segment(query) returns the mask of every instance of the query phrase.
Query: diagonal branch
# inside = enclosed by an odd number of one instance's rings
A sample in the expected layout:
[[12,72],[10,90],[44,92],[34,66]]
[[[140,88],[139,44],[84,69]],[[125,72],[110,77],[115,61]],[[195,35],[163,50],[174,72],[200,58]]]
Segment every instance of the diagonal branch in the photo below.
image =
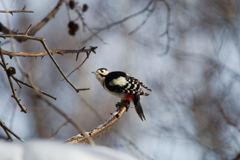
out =
[[154,1],[154,3],[152,7],[152,9],[148,9],[149,12],[148,13],[145,17],[145,19],[141,22],[142,23],[138,25],[134,30],[129,33],[129,35],[131,35],[137,32],[148,20],[153,13],[156,8],[157,4],[156,3],[158,2]]
[[82,16],[82,15],[79,10],[80,9],[75,9],[75,10],[79,17],[82,22],[83,26],[87,28],[92,34],[92,35],[96,37],[105,44],[106,44],[102,38],[98,36],[98,34],[93,31],[85,22],[83,17]]
[[[153,159],[142,150],[134,143],[120,132],[116,129],[114,128],[110,129],[115,133],[124,141],[128,143],[128,145],[129,145],[142,156],[149,160],[151,160]],[[97,118],[103,122],[103,119],[99,113],[89,104],[88,103],[81,95],[79,95],[81,99],[81,102],[82,100],[85,104],[85,106],[86,106],[94,113]]]
[[[67,77],[71,76],[70,75],[81,67],[89,57],[91,52],[95,53],[96,55],[95,49],[98,47],[94,47],[90,46],[90,51],[87,51],[86,53],[86,57],[81,64],[68,74]],[[78,54],[76,59],[77,61],[78,56]]]
[[[96,34],[98,34],[104,30],[109,29],[114,26],[118,25],[124,22],[137,16],[140,14],[141,14],[148,10],[148,9],[155,0],[150,0],[148,4],[140,11],[126,17],[121,20],[114,22],[103,27],[98,29],[97,30],[95,33]],[[88,41],[92,39],[95,35],[94,34],[90,36],[90,37],[83,41],[83,45],[84,44]]]
[[164,56],[169,52],[170,46],[170,42],[173,38],[170,37],[170,32],[169,32],[171,24],[171,10],[170,6],[166,0],[162,0],[165,5],[167,9],[166,23],[166,27],[165,31],[158,37],[162,37],[166,35],[167,37],[167,42],[165,50],[163,53],[159,54],[159,56]]
[[[30,88],[34,89],[34,87],[20,80],[13,76],[12,77],[20,87],[21,88],[20,84],[18,83],[20,83]],[[55,100],[57,99],[57,98],[51,95],[40,90],[36,90],[39,92]]]
[[58,133],[63,127],[69,123],[67,120],[65,123],[64,123],[60,126],[58,128],[52,135],[50,138],[50,140],[54,139]]
[[11,79],[11,75],[9,74],[8,73],[8,69],[6,64],[5,61],[4,57],[1,50],[1,46],[0,48],[0,52],[2,61],[1,66],[3,66],[4,69],[7,75],[9,83],[10,84],[13,95],[11,96],[14,98],[21,109],[22,112],[27,113],[27,110],[24,106],[21,101],[18,97],[16,93],[16,91],[14,87]]
[[28,35],[32,36],[36,34],[36,32],[40,30],[41,28],[45,26],[48,21],[55,16],[58,11],[61,7],[65,0],[59,0],[58,4],[56,6],[47,16],[43,18],[41,22],[34,26],[31,30]]
[[25,142],[25,141],[11,130],[4,124],[5,123],[1,121],[1,118],[0,121],[0,126],[3,128],[5,132],[9,132],[10,133],[18,139],[23,142]]
[[39,90],[37,86],[36,85],[33,81],[30,73],[28,73],[29,77],[28,75],[28,79],[30,83],[34,88],[36,92],[41,98],[42,99],[53,109],[62,116],[69,122],[81,133],[83,133],[83,134],[86,138],[89,143],[93,145],[95,145],[95,144],[92,138],[90,137],[86,134],[85,133],[84,129],[83,129],[78,125],[68,116],[63,111],[57,107],[47,99],[41,94],[37,91]]
[[[89,132],[85,132],[85,134],[88,134],[93,140],[106,133],[112,126],[118,122],[128,108],[130,104],[130,101],[128,100],[123,100],[120,104],[119,106],[119,110],[113,113],[109,119],[104,123],[93,130]],[[89,143],[88,142],[84,135],[79,134],[65,141],[67,143],[81,143],[85,144]]]

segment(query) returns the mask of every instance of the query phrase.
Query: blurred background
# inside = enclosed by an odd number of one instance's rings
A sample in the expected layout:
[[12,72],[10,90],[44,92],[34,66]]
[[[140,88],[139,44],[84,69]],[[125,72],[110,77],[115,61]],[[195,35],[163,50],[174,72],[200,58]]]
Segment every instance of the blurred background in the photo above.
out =
[[[31,72],[34,81],[40,89],[56,97],[56,101],[47,97],[52,103],[62,110],[86,131],[90,131],[105,121],[115,109],[115,104],[121,100],[109,94],[104,90],[91,72],[103,67],[111,71],[123,71],[140,80],[153,90],[150,97],[143,97],[141,101],[146,119],[143,123],[133,108],[129,109],[118,123],[107,133],[95,140],[98,145],[103,145],[129,154],[139,159],[154,159],[168,160],[173,159],[184,160],[188,159],[199,160],[240,159],[239,117],[240,113],[240,72],[239,9],[240,1],[234,0],[196,0],[192,1],[184,0],[124,0],[118,1],[104,0],[75,0],[77,8],[86,5],[88,10],[80,12],[85,23],[81,20],[76,12],[68,7],[68,1],[63,4],[55,16],[42,28],[34,36],[45,38],[49,49],[71,49],[76,50],[86,46],[97,46],[96,55],[92,53],[85,63],[68,78],[78,88],[90,88],[90,90],[77,93],[63,78],[49,56],[42,57],[17,57],[25,72]],[[0,73],[0,119],[16,133],[26,141],[37,139],[49,139],[53,134],[66,120],[37,95],[35,91],[24,86],[21,90],[15,83],[13,83],[22,102],[28,110],[27,114],[23,113],[13,98],[7,77],[2,67]],[[8,28],[8,16],[11,27],[21,33],[25,32],[30,24],[36,25],[57,5],[58,0],[44,0],[34,1],[28,0],[16,1],[2,0],[0,4],[0,10],[20,10],[26,3],[27,9],[35,12],[33,13],[0,14],[1,23]],[[53,55],[63,71],[67,75],[74,69],[81,64],[86,56],[85,52],[80,54],[76,62],[76,54]],[[41,52],[45,51],[40,42],[30,40],[20,43],[14,39],[15,52]],[[63,141],[78,134],[77,130],[68,122],[56,135],[55,140]],[[16,68],[16,77],[28,83],[27,79],[22,75],[14,59],[4,56],[7,63]],[[12,51],[10,40],[1,38],[1,49]],[[71,20],[78,25],[78,29],[73,35],[69,34],[68,24]],[[0,129],[0,137],[6,138],[4,131]]]

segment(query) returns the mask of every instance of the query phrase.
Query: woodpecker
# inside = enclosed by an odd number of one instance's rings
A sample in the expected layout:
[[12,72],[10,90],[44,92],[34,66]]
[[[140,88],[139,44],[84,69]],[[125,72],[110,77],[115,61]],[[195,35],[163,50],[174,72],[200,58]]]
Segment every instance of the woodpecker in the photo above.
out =
[[127,73],[119,71],[110,72],[105,68],[101,68],[96,71],[97,72],[92,72],[96,77],[97,79],[106,91],[113,95],[122,99],[128,99],[134,104],[136,112],[142,121],[144,120],[142,119],[146,120],[143,111],[142,107],[140,103],[140,96],[150,96],[149,94],[144,92],[141,87],[142,87],[152,92],[152,90],[150,89],[137,79],[128,75]]

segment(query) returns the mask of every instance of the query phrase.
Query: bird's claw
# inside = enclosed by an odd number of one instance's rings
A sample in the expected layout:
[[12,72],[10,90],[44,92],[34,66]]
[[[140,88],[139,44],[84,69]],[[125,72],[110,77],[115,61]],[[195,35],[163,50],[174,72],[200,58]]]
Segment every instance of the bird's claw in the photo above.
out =
[[121,102],[117,102],[116,107],[116,111],[119,111],[121,107],[126,107],[126,111],[128,111],[128,109],[130,106],[130,101],[128,100],[121,100]]

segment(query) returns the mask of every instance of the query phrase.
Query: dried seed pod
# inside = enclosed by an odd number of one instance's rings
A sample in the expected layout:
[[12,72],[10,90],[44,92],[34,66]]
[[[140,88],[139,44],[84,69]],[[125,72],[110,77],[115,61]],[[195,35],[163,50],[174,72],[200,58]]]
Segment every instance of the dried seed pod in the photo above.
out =
[[74,0],[70,0],[69,3],[69,7],[72,9],[74,9],[76,4]]
[[82,12],[86,12],[88,9],[88,5],[87,4],[83,4],[82,8]]
[[7,72],[8,76],[12,76],[12,75],[16,74],[16,71],[14,67],[9,67],[7,70]]

